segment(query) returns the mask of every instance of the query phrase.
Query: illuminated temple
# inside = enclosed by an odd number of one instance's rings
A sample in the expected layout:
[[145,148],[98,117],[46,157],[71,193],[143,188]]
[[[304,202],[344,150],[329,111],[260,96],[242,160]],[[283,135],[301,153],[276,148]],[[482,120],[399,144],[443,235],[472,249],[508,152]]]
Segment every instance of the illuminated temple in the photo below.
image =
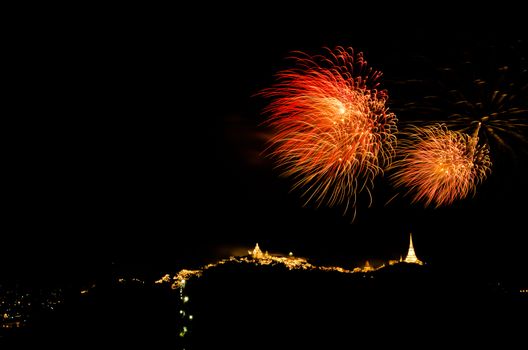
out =
[[423,262],[417,258],[413,245],[412,238],[412,234],[410,234],[410,243],[407,255],[405,259],[403,261],[406,263],[412,263],[416,264],[423,265]]
[[[291,270],[316,270],[328,272],[336,272],[349,274],[354,273],[366,273],[376,271],[385,267],[385,263],[380,265],[374,266],[367,260],[364,266],[356,267],[351,270],[337,266],[319,266],[311,264],[304,258],[294,256],[292,252],[285,256],[269,254],[267,251],[262,252],[257,242],[253,250],[248,250],[248,256],[234,256],[211,263],[194,270],[182,269],[173,277],[167,274],[155,282],[156,284],[167,283],[171,283],[171,288],[183,290],[187,281],[193,278],[200,278],[205,271],[225,264],[242,264],[263,265],[282,265]],[[420,265],[425,263],[418,259],[415,253],[411,234],[410,239],[410,243],[407,255],[404,260],[400,255],[400,260],[389,260],[387,265],[393,265],[404,262]]]
[[270,257],[268,253],[266,251],[265,255],[261,250],[258,244],[258,242],[253,250],[254,251],[248,251],[249,255],[253,257],[253,259],[265,259]]

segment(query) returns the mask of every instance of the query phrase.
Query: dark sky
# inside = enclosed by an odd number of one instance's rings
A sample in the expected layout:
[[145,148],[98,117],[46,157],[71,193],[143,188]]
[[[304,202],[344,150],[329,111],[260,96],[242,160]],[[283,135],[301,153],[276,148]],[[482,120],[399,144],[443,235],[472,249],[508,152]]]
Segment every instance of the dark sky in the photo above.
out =
[[322,46],[351,46],[363,51],[371,65],[384,71],[387,89],[396,81],[412,78],[417,71],[409,57],[431,57],[440,62],[472,48],[477,43],[505,43],[526,38],[512,26],[477,26],[454,17],[453,23],[408,15],[395,20],[362,12],[362,16],[305,17],[300,14],[258,18],[230,15],[198,20],[185,25],[164,16],[111,18],[101,22],[83,21],[51,26],[45,31],[31,31],[17,52],[10,98],[15,102],[7,152],[5,192],[6,203],[2,271],[13,274],[31,271],[86,271],[112,260],[177,267],[196,257],[212,256],[217,245],[251,245],[256,241],[272,250],[294,250],[314,257],[343,259],[390,258],[405,252],[408,233],[413,231],[417,253],[428,261],[492,265],[498,262],[501,267],[525,265],[526,156],[497,161],[500,166],[479,189],[475,197],[441,210],[426,210],[402,200],[384,208],[383,203],[392,190],[380,180],[372,209],[360,201],[357,218],[353,224],[337,210],[302,208],[296,193],[288,193],[290,181],[279,178],[268,159],[261,157],[266,133],[261,112],[266,101],[253,95],[273,82],[273,74],[289,65],[285,58],[292,49],[316,53]]

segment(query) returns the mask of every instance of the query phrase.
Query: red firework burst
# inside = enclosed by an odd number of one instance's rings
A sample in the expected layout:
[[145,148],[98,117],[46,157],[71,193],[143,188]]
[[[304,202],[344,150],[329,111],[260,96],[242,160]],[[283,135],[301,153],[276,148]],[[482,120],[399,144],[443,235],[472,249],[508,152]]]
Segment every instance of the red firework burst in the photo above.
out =
[[327,49],[326,54],[311,57],[299,52],[294,55],[296,67],[277,73],[278,82],[275,86],[262,92],[264,96],[273,99],[264,111],[270,115],[269,122],[276,132],[270,141],[270,155],[274,157],[285,175],[296,179],[293,188],[302,188],[306,203],[314,202],[318,206],[322,204],[330,206],[345,204],[345,213],[349,206],[355,207],[356,195],[365,190],[370,196],[374,177],[382,172],[384,167],[390,164],[394,153],[396,125],[397,120],[394,114],[389,112],[386,103],[388,97],[385,91],[377,90],[381,73],[368,67],[362,53],[355,54],[353,50],[338,47],[334,50]]
[[433,204],[437,207],[448,205],[457,200],[462,199],[475,191],[477,184],[485,179],[490,169],[491,163],[487,145],[482,146],[478,145],[478,127],[473,136],[460,132],[451,131],[443,124],[421,128],[413,127],[408,139],[400,142],[402,158],[393,163],[393,167],[397,169],[392,178],[396,186],[403,186],[408,188],[413,197],[413,202],[423,201],[426,207]]

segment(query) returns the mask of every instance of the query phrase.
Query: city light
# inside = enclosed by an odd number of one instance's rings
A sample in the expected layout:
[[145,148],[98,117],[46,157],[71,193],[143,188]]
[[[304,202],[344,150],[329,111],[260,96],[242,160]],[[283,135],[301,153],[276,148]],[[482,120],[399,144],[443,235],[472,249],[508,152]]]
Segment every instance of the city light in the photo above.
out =
[[63,292],[60,288],[54,289],[42,289],[35,291],[29,288],[24,288],[20,286],[16,286],[12,288],[7,288],[0,286],[0,319],[1,323],[0,327],[4,329],[9,329],[25,327],[34,315],[43,311],[55,311],[57,307],[63,303]]

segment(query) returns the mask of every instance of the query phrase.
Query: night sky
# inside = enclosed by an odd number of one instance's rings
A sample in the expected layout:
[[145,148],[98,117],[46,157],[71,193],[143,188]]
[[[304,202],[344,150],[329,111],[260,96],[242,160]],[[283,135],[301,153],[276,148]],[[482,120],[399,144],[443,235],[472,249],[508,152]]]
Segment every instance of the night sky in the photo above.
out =
[[[389,103],[402,121],[413,116],[401,109],[415,95],[397,91],[400,82],[417,77],[422,72],[424,57],[438,67],[490,46],[499,49],[526,37],[526,31],[518,31],[514,22],[509,26],[474,25],[457,16],[448,21],[409,16],[393,20],[364,12],[362,16],[324,18],[285,15],[263,18],[220,16],[183,26],[175,19],[113,17],[103,23],[72,20],[45,31],[31,31],[17,53],[10,99],[17,105],[9,114],[14,127],[8,130],[4,187],[6,208],[3,234],[1,271],[9,276],[20,277],[47,274],[70,279],[73,273],[90,274],[116,262],[153,266],[162,270],[172,270],[225,254],[225,247],[251,246],[258,241],[264,249],[296,253],[330,262],[350,264],[367,259],[394,259],[405,253],[411,231],[419,258],[446,267],[464,265],[499,275],[509,269],[526,270],[527,150],[492,153],[493,173],[477,190],[476,196],[442,209],[424,209],[403,197],[386,206],[384,202],[396,192],[382,179],[378,179],[371,209],[364,198],[359,200],[356,221],[342,214],[341,209],[303,208],[297,192],[289,193],[291,181],[280,177],[270,160],[261,155],[269,130],[263,125],[266,100],[254,95],[273,83],[273,74],[290,65],[286,58],[293,49],[318,54],[322,47],[351,46],[364,52],[370,65],[384,72],[384,87],[389,90]],[[491,23],[487,17],[481,23]]]

